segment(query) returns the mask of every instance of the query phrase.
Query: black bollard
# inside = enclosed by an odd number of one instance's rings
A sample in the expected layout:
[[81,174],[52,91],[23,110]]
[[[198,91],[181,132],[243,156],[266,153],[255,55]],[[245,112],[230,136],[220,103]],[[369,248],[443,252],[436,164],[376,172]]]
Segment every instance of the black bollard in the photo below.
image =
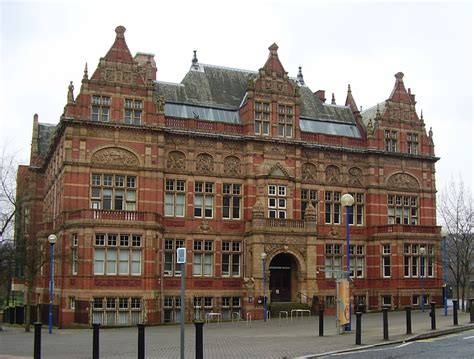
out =
[[356,337],[355,344],[357,345],[361,345],[361,322],[362,312],[356,312]]
[[35,322],[34,325],[34,359],[41,359],[41,331],[42,323],[40,322]]
[[470,298],[469,301],[470,299],[470,323],[474,323],[474,298]]
[[99,330],[100,324],[98,323],[94,323],[92,324],[93,328],[93,353],[92,358],[95,359],[99,359]]
[[203,353],[203,328],[204,322],[202,321],[194,321],[195,327],[195,358],[198,359],[202,359],[204,358]]
[[324,334],[324,307],[320,307],[319,310],[319,336],[323,336]]
[[412,334],[412,330],[411,315],[411,306],[407,306],[405,307],[406,315],[406,334]]
[[138,330],[138,359],[144,359],[145,357],[145,324],[139,323],[141,324],[137,324]]
[[453,325],[458,325],[458,300],[454,300],[453,298]]
[[383,314],[383,339],[385,340],[389,340],[388,323],[388,312],[389,308],[388,307],[384,307],[382,308]]
[[431,330],[436,330],[436,314],[435,310],[436,302],[431,302],[431,310],[430,314],[431,318]]

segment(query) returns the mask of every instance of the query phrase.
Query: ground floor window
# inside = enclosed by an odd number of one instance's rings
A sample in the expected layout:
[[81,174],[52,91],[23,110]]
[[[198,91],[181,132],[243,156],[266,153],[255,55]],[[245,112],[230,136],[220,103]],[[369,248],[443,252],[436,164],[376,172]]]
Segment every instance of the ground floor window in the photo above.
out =
[[233,318],[241,318],[241,297],[222,297],[221,308],[222,321],[223,320],[230,320]]
[[392,296],[390,295],[383,295],[382,298],[382,307],[391,307],[392,303]]
[[164,322],[167,323],[179,323],[181,319],[181,297],[179,296],[165,296],[164,301]]
[[135,325],[142,322],[142,298],[136,297],[94,297],[92,304],[93,313],[92,320],[93,323],[98,323],[105,326],[112,326]]

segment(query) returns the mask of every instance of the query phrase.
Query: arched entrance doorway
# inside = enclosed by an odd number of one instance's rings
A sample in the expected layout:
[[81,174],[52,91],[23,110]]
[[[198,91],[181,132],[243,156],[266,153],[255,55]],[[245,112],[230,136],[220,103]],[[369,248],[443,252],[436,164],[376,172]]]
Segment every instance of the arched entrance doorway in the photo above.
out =
[[269,266],[270,274],[269,288],[271,295],[271,302],[291,302],[297,287],[297,267],[295,259],[292,255],[285,253],[280,253],[272,259]]

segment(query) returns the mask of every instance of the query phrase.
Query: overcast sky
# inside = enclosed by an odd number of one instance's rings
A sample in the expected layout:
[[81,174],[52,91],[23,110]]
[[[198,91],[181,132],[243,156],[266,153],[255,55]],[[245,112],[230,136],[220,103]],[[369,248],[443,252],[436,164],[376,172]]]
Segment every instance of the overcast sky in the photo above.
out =
[[473,10],[470,1],[418,1],[268,1],[205,1],[84,1],[0,1],[1,20],[0,115],[0,147],[17,154],[24,164],[29,161],[33,114],[38,112],[40,122],[57,124],[65,104],[69,80],[74,82],[77,96],[86,61],[91,75],[114,41],[116,25],[126,26],[125,37],[132,54],[140,51],[154,53],[158,69],[157,79],[164,81],[180,82],[189,68],[194,48],[201,63],[253,70],[258,70],[266,62],[269,46],[274,42],[278,43],[280,60],[290,76],[296,76],[299,64],[303,69],[305,82],[313,91],[324,89],[328,99],[334,91],[337,104],[344,104],[348,83],[358,105],[367,108],[388,99],[394,84],[394,74],[400,71],[405,74],[404,81],[416,96],[418,114],[422,109],[427,129],[433,128],[436,155],[442,158],[437,164],[437,185],[440,190],[450,178],[462,176],[464,183],[474,188],[473,161],[474,153],[473,140],[472,64]]

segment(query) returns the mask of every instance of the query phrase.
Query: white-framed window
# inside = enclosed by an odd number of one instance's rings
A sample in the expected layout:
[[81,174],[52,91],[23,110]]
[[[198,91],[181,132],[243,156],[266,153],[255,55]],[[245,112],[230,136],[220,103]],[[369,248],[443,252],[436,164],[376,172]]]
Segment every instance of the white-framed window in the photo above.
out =
[[391,245],[389,244],[382,244],[382,276],[385,278],[390,278],[391,276]]
[[270,135],[270,103],[262,102],[255,102],[255,134],[260,135]]
[[184,217],[185,213],[186,182],[187,181],[181,180],[167,179],[165,182],[165,216],[169,216]]
[[434,263],[435,258],[434,253],[434,245],[421,244],[405,243],[404,246],[404,277],[410,277],[421,278],[430,277],[430,278],[434,277]]
[[325,278],[337,278],[337,272],[342,270],[342,244],[325,244]]
[[194,188],[194,217],[199,218],[213,218],[214,206],[214,183],[210,182],[204,182],[196,181]]
[[394,194],[389,194],[387,198],[388,224],[418,225],[419,222],[418,217],[418,196],[413,196]]
[[127,124],[139,125],[141,124],[143,103],[141,100],[131,99],[125,99],[124,106],[124,123]]
[[365,247],[362,245],[350,245],[350,277],[357,278],[363,278],[365,271]]
[[142,298],[138,297],[94,297],[92,305],[93,315],[93,323],[98,323],[103,325],[112,326],[135,325],[142,322]]
[[176,264],[176,249],[181,248],[185,248],[185,243],[183,239],[165,239],[164,244],[164,276],[181,276],[181,264]]
[[204,276],[209,277],[213,275],[214,248],[214,242],[211,240],[194,240],[193,247],[194,252],[193,255],[193,276]]
[[222,192],[223,192],[222,217],[222,218],[227,219],[241,219],[241,200],[242,202],[241,184],[224,183]]
[[386,130],[384,131],[385,135],[385,150],[388,152],[396,152],[397,150],[397,131],[390,130]]
[[110,276],[117,275],[127,275],[137,276],[141,275],[142,236],[135,234],[104,234],[98,233],[95,236],[94,251],[94,275],[106,275]]
[[287,193],[286,186],[282,185],[268,185],[268,218],[274,218],[285,219],[287,216],[287,198],[286,200]]
[[385,307],[391,307],[392,305],[392,296],[390,295],[382,295],[382,306]]
[[71,274],[73,275],[77,275],[78,273],[78,246],[79,242],[78,235],[77,233],[73,233],[71,236]]
[[241,254],[242,250],[240,241],[228,241],[224,240],[226,241],[222,241],[222,277],[241,277]]
[[340,202],[341,196],[341,192],[333,191],[325,191],[325,224],[341,224],[341,206]]
[[75,297],[71,296],[70,298],[69,296],[69,309],[74,310],[75,310],[76,306],[76,302]]
[[419,146],[418,138],[418,134],[414,133],[407,133],[407,153],[417,155],[418,153],[418,144]]
[[346,208],[349,212],[349,222],[350,226],[355,224],[359,226],[363,225],[364,211],[364,206],[365,202],[363,193],[350,193],[353,197],[354,198],[354,202],[353,206]]
[[282,105],[278,105],[278,136],[282,137],[291,138],[293,137],[293,121],[294,119],[293,106]]
[[[241,297],[234,297],[226,296],[221,298],[221,309],[222,319],[225,320],[231,320],[232,316],[236,316],[241,317],[241,311],[242,307],[241,306],[242,302]],[[236,313],[238,314],[233,314]]]
[[318,193],[318,191],[314,189],[302,189],[301,192],[301,218],[304,219],[305,217],[306,208],[307,208],[309,203],[311,203],[315,209],[317,209]]
[[92,95],[91,116],[92,121],[108,122],[110,118],[110,97],[106,96]]
[[136,192],[137,185],[136,176],[112,174],[103,174],[93,173],[91,177],[91,208],[96,209],[121,210],[135,211],[137,201],[136,196]]
[[164,299],[164,322],[167,323],[176,323],[180,322],[180,318],[181,312],[180,314],[181,306],[181,298],[178,296],[172,297],[174,296],[165,296]]

